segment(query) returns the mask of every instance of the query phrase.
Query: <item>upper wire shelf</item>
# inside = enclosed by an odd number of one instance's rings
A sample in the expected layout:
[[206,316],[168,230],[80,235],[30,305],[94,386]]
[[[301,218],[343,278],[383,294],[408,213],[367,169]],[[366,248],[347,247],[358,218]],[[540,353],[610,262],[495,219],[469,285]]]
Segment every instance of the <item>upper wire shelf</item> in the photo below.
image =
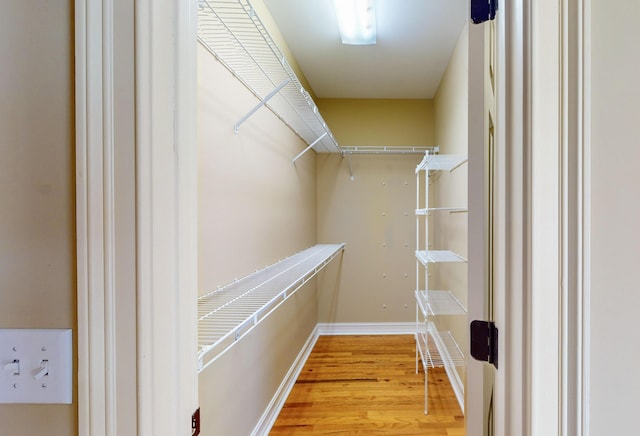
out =
[[416,168],[416,173],[423,170],[434,171],[440,170],[445,171],[453,171],[467,161],[467,157],[463,155],[449,155],[427,154]]
[[198,358],[200,370],[224,352],[312,278],[344,249],[345,244],[318,244],[245,277],[204,295],[198,299]]
[[317,152],[340,152],[340,147],[321,115],[309,92],[305,90],[295,73],[257,15],[249,0],[199,0],[198,17],[198,39],[207,50],[214,56],[262,102],[235,124],[235,129],[263,104],[270,108],[280,119]]
[[462,315],[467,314],[467,311],[460,301],[449,291],[439,290],[431,290],[427,291],[421,290],[416,292],[416,300],[423,316],[448,315]]
[[451,251],[447,250],[417,250],[416,255],[417,259],[425,266],[430,263],[460,262],[468,262],[465,258]]
[[433,208],[428,208],[416,209],[415,214],[418,215],[427,215],[432,212],[439,212],[460,213],[464,213],[469,211],[466,207],[431,207]]

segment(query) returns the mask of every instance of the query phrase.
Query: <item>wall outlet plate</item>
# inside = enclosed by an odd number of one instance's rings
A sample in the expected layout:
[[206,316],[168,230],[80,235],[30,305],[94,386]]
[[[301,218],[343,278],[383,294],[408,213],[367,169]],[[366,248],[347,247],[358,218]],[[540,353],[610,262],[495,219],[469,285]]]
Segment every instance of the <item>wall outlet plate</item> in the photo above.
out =
[[0,403],[13,403],[50,404],[54,403],[67,404],[72,404],[73,392],[72,333],[71,329],[0,329]]

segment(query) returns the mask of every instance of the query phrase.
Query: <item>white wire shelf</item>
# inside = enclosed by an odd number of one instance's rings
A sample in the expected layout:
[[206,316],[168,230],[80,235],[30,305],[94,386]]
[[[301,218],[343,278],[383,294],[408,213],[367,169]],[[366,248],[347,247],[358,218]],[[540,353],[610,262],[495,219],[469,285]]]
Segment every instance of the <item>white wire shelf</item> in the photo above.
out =
[[464,213],[468,212],[468,209],[463,207],[435,207],[433,208],[428,208],[416,209],[415,214],[418,215],[427,215],[432,212],[437,212],[460,213]]
[[357,154],[403,154],[401,155],[410,154],[417,154],[422,155],[428,152],[432,152],[436,147],[412,146],[342,146],[340,148],[342,155]]
[[424,317],[439,315],[466,315],[467,311],[460,301],[449,291],[443,290],[430,290],[428,291],[420,290],[415,292],[417,303]]
[[448,331],[441,332],[437,331],[433,323],[427,323],[426,332],[422,328],[422,331],[417,331],[415,335],[417,348],[424,368],[447,367],[460,367],[465,365],[465,359],[462,351],[450,332]]
[[423,170],[432,171],[453,171],[467,161],[467,157],[462,155],[447,155],[427,154],[416,168],[416,173]]
[[416,251],[416,258],[425,266],[430,263],[458,262],[467,262],[467,260],[461,256],[451,251],[445,250],[423,250],[421,251]]
[[252,274],[202,296],[198,300],[198,358],[200,370],[224,352],[312,278],[344,249],[345,244],[319,244],[289,257]]
[[[318,152],[340,152],[339,147],[308,91],[304,88],[295,73],[255,12],[250,0],[199,0],[198,17],[198,39],[208,51],[224,65],[264,104],[270,109],[301,138]],[[259,104],[235,125],[237,132],[240,125],[260,107]]]

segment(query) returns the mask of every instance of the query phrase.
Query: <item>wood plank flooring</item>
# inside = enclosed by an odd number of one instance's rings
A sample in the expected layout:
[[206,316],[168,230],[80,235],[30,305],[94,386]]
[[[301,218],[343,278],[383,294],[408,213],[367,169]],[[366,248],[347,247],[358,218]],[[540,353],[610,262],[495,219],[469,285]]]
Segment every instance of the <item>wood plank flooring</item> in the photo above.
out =
[[443,368],[429,370],[429,414],[424,416],[424,374],[421,367],[418,375],[415,371],[415,343],[412,335],[378,336],[320,336],[269,435],[326,434],[339,435],[430,435],[465,436],[464,417]]

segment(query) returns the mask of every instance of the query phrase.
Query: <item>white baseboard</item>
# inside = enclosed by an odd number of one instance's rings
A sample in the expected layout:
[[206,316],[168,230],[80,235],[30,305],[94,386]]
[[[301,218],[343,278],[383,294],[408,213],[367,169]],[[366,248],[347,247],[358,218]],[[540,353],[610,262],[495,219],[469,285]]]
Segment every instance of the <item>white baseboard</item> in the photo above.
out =
[[293,363],[262,416],[252,433],[252,436],[262,436],[268,434],[276,420],[300,374],[319,336],[318,331],[318,324],[314,329],[296,358]]
[[380,323],[319,323],[317,326],[320,335],[379,335],[402,334],[415,334],[416,322],[404,322],[386,323],[382,322]]

